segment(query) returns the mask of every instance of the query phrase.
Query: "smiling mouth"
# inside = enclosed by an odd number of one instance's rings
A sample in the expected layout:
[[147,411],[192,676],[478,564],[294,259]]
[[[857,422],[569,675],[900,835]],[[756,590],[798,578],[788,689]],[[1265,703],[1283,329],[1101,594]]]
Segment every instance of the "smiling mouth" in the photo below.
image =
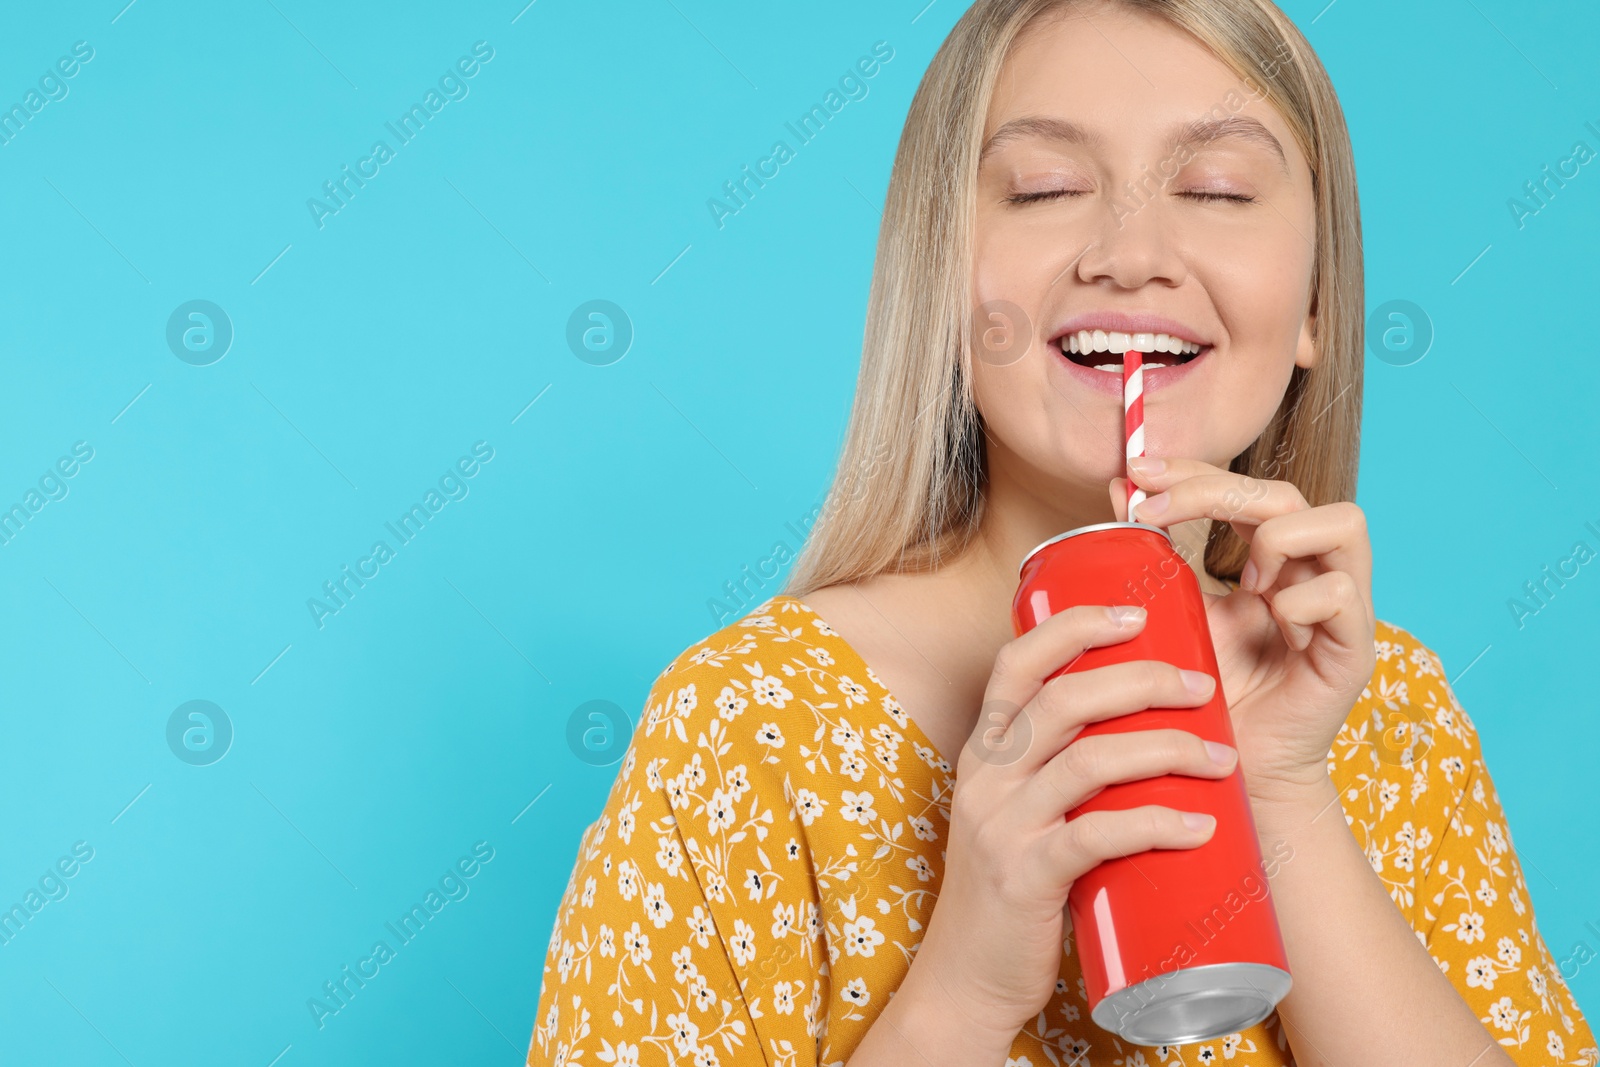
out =
[[1054,342],[1068,360],[1082,367],[1113,373],[1122,373],[1125,351],[1133,349],[1142,352],[1141,366],[1153,370],[1183,365],[1209,352],[1212,346],[1184,340],[1165,333],[1127,333],[1096,331],[1076,331],[1056,338]]

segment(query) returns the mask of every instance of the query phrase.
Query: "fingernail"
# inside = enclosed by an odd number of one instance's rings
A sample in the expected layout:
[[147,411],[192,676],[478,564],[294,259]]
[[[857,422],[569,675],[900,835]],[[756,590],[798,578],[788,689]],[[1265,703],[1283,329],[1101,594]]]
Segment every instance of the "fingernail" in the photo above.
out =
[[1252,560],[1247,562],[1241,572],[1239,580],[1242,587],[1249,591],[1255,591],[1255,585],[1259,572],[1256,563]]
[[1186,827],[1192,830],[1200,831],[1209,829],[1215,822],[1215,818],[1209,814],[1190,812],[1184,812],[1182,818]]
[[1149,475],[1159,475],[1165,470],[1166,464],[1164,460],[1158,457],[1148,456],[1136,456],[1127,459],[1127,466],[1137,472]]
[[1142,501],[1135,510],[1138,515],[1153,517],[1163,513],[1167,508],[1170,502],[1170,495],[1164,492],[1148,497]]
[[1107,609],[1113,623],[1119,627],[1131,625],[1143,619],[1146,614],[1146,609],[1136,606],[1114,606]]
[[1184,685],[1192,693],[1196,695],[1203,695],[1209,693],[1214,685],[1214,680],[1209,674],[1204,672],[1184,669],[1180,671]]
[[1205,745],[1211,760],[1219,766],[1227,766],[1232,763],[1234,750],[1226,744],[1207,740]]

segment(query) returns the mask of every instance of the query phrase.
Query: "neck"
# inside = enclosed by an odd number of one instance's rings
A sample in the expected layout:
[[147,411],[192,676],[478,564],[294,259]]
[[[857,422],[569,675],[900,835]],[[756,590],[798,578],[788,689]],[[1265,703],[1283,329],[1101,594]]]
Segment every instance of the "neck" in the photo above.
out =
[[[1026,484],[991,466],[985,509],[979,529],[965,553],[950,565],[946,577],[970,596],[962,598],[970,605],[1004,606],[1007,616],[1016,589],[1018,569],[1025,555],[1041,543],[1061,533],[1086,525],[1117,521],[1106,486],[1072,487],[1040,481]],[[1195,573],[1202,592],[1226,595],[1230,587],[1204,570],[1204,550],[1212,522],[1208,518],[1175,524],[1168,530],[1178,551]],[[1039,493],[1037,484],[1051,484],[1048,494]]]

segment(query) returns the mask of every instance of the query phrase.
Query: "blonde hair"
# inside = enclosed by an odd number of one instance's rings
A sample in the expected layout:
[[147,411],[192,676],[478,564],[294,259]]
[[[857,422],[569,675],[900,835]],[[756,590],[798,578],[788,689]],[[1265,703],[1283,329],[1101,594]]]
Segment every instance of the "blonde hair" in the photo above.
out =
[[[986,459],[984,429],[971,392],[971,234],[978,159],[994,82],[1013,43],[1037,16],[1083,5],[1083,0],[978,0],[959,20],[926,70],[908,112],[888,186],[871,285],[856,393],[835,476],[819,518],[784,587],[791,596],[885,572],[928,571],[960,555],[978,529],[985,503]],[[1262,433],[1229,467],[1237,473],[1294,483],[1312,506],[1353,498],[1358,465],[1364,315],[1360,225],[1353,155],[1341,108],[1327,74],[1298,28],[1268,0],[1098,0],[1161,18],[1202,42],[1284,117],[1312,171],[1316,224],[1312,305],[1319,358],[1311,370],[1295,366],[1279,409]],[[1212,522],[1204,559],[1208,573],[1236,579],[1249,549],[1225,522]]]

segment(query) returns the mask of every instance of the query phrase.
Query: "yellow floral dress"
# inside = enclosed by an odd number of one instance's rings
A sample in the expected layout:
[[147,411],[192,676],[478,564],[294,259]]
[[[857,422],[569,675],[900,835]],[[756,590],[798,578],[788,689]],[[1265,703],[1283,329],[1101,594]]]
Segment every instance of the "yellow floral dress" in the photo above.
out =
[[[845,1063],[910,966],[940,888],[954,771],[852,647],[800,600],[781,594],[681,653],[656,679],[603,811],[586,830],[551,932],[527,1064],[829,1067]],[[1536,928],[1526,884],[1472,723],[1456,701],[1436,655],[1404,630],[1379,622],[1376,670],[1328,756],[1347,822],[1402,914],[1485,1027],[1518,1065],[1596,1064],[1594,1037]],[[1277,1016],[1220,1040],[1159,1048],[1129,1044],[1090,1021],[1084,983],[1069,931],[1053,1000],[1015,1039],[1007,1067],[1138,1067],[1220,1063],[1249,1067],[1294,1063]]]

